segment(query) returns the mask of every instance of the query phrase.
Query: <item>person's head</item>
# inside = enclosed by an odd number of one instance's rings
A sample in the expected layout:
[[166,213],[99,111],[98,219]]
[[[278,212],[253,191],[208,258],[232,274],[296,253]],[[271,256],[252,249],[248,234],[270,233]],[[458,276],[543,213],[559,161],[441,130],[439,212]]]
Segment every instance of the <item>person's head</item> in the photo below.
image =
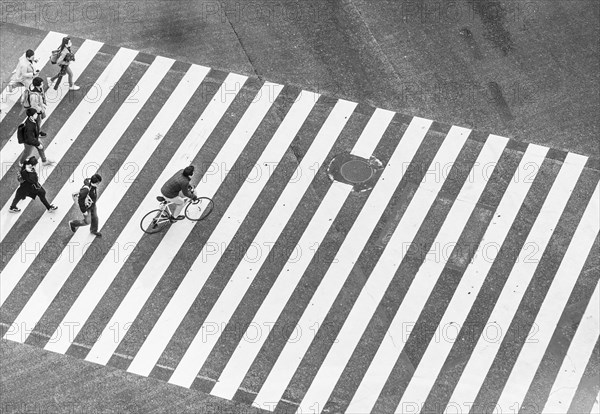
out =
[[36,120],[38,115],[37,110],[33,108],[28,108],[26,111],[27,116],[33,119],[34,120]]
[[34,62],[35,60],[34,51],[30,49],[28,49],[25,53],[25,55],[26,59],[30,61],[30,62]]
[[102,181],[102,177],[99,174],[95,173],[90,179],[90,183],[94,186],[96,186]]
[[32,81],[33,86],[37,88],[41,88],[43,84],[43,81],[41,77],[34,77]]
[[194,166],[191,165],[187,167],[183,170],[183,176],[188,177],[188,178],[192,176],[194,172]]
[[29,158],[28,158],[25,163],[25,168],[30,171],[34,168],[33,167],[37,165],[38,163],[37,157],[33,156]]
[[65,37],[62,39],[61,48],[62,49],[66,47],[71,47],[72,44],[71,41],[70,37]]

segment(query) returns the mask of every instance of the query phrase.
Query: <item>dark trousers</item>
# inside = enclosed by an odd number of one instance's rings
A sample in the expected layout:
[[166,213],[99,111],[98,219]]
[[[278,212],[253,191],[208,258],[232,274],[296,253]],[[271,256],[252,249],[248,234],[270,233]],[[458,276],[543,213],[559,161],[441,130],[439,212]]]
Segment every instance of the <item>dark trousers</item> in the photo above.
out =
[[91,225],[90,232],[97,232],[98,228],[98,219],[96,207],[94,203],[88,211],[88,214],[84,215],[82,220],[75,220],[71,222],[74,228],[77,228],[83,226]]
[[69,86],[72,87],[73,85],[73,73],[71,69],[70,69],[68,65],[61,65],[61,70],[54,76],[51,79],[52,82],[56,81],[56,84],[54,85],[54,89],[57,90],[62,78],[65,74],[68,75]]
[[[51,207],[50,203],[48,201],[47,202],[45,189],[42,186],[37,192],[37,196],[47,209]],[[26,198],[26,195],[22,194],[18,191],[17,192],[13,201],[11,205],[11,208],[16,208],[18,203],[22,200]]]

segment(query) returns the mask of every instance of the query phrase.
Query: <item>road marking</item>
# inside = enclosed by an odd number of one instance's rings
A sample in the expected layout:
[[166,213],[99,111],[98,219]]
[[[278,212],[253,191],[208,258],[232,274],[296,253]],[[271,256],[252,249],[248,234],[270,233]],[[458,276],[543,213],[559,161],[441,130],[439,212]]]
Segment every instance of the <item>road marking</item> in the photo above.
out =
[[511,371],[497,405],[503,407],[521,406],[558,323],[572,291],[585,264],[586,260],[600,229],[600,187],[597,185],[593,195],[575,232],[566,251],[559,268],[554,276],[552,283],[537,314],[534,324],[536,335],[534,340],[525,342]]
[[[323,159],[329,152],[331,148],[356,105],[346,101],[338,101],[314,142],[296,169],[300,177],[298,181],[288,183],[268,217],[251,244],[262,247],[277,239],[289,219],[312,181],[313,176],[307,173],[315,163],[319,165],[323,163]],[[209,339],[203,338],[206,324],[227,323],[266,258],[268,254],[260,254],[259,258],[250,262],[244,260],[240,263],[206,319],[188,349],[186,356],[194,348],[201,347],[200,352],[194,352],[193,364],[200,369],[220,335],[211,335]],[[141,375],[149,375],[167,344],[164,340],[159,344],[146,340],[128,371],[137,373]],[[199,270],[193,276],[202,280],[208,279],[213,267],[203,265],[204,258],[201,254],[191,267]],[[175,329],[177,324],[171,324]],[[165,337],[164,332],[160,338]]]
[[[142,208],[138,208],[122,231],[110,250],[112,254],[106,255],[53,334],[58,340],[46,344],[45,349],[59,353],[65,353],[108,288],[117,275],[123,261],[128,255],[142,235],[139,222],[153,201],[154,193],[149,193]],[[115,208],[142,169],[159,145],[162,140],[156,140],[157,136],[164,137],[182,112],[210,70],[206,67],[192,65],[188,70],[168,99],[133,149],[117,173],[123,176],[131,173],[126,166],[134,164],[141,166],[130,180],[112,180],[101,194],[101,199],[107,206],[111,204]],[[167,167],[169,172],[181,165],[190,149],[194,147],[194,137],[188,135]],[[78,249],[79,253],[72,262],[73,269],[83,256],[83,252]],[[59,334],[69,331],[69,335]]]
[[[592,356],[596,342],[597,342],[600,334],[600,284],[597,284],[575,334],[570,344],[566,355],[555,380],[548,399],[542,412],[556,414],[567,413],[579,385],[588,362]],[[597,407],[598,401],[595,402]]]
[[[346,279],[345,275],[349,274],[372,232],[380,219],[392,195],[404,175],[404,165],[411,161],[422,142],[430,126],[432,121],[415,117],[411,122],[378,181],[345,239],[299,322],[299,326],[313,326],[324,318]],[[272,403],[280,400],[293,374],[300,363],[302,356],[310,344],[310,339],[308,335],[304,335],[296,342],[292,344],[288,342],[282,351],[260,391],[254,400],[253,405],[261,408],[272,409]]]
[[[490,316],[487,320],[500,327],[498,341],[491,342],[479,339],[449,401],[458,406],[465,406],[474,401],[509,327],[524,294],[540,261],[531,258],[531,253],[526,249],[522,248]],[[587,157],[569,153],[566,158],[530,231],[524,245],[537,245],[540,256],[544,252],[565,207],[587,161]]]
[[[102,47],[104,43],[89,40],[85,40],[81,46],[76,52],[77,60],[72,62],[70,66],[73,72],[73,82],[77,81],[82,73]],[[18,143],[16,130],[1,150],[2,162],[2,168],[0,168],[0,178],[1,180],[10,168],[19,158],[23,150],[23,145]],[[46,91],[46,99],[47,103],[45,119],[42,122],[42,126],[46,122],[62,100],[69,93],[68,84],[61,84],[56,91],[52,87]],[[74,113],[69,117],[70,123],[75,123],[77,127],[82,121],[73,117]],[[50,159],[54,159],[54,154],[50,152],[47,145],[45,145],[47,154]],[[21,123],[26,120],[26,116],[23,116]],[[56,137],[51,144],[57,139]]]
[[[158,86],[175,61],[171,59],[157,57],[145,73],[127,99],[101,133],[74,171],[72,176],[83,178],[89,176],[85,171],[90,164],[101,165]],[[24,343],[79,261],[73,260],[74,250],[81,250],[93,236],[85,231],[77,231],[52,266],[14,322],[18,330],[11,334],[7,333],[3,338]],[[67,183],[54,198],[54,203],[64,207],[51,214],[44,214],[32,230],[28,238],[22,243],[21,248],[27,250],[27,245],[44,245],[70,210],[66,207],[73,203],[71,195],[78,187],[71,188]],[[9,270],[10,277],[16,280],[20,280],[29,266],[17,261]],[[118,204],[118,200],[111,199],[108,203],[101,193],[99,200],[103,201],[103,214],[110,216]],[[13,263],[20,256],[17,252],[9,264]],[[140,159],[140,163],[144,164],[146,160]],[[81,251],[77,257],[83,256]],[[126,192],[122,191],[120,197]]]
[[[47,58],[51,53],[52,50],[58,46],[66,35],[61,33],[50,31],[44,38],[34,51],[34,55],[38,60],[42,57],[40,61],[45,63]],[[11,92],[8,91],[8,82],[7,87],[2,90],[0,101],[2,104],[2,111],[0,114],[0,123],[16,103],[20,101],[21,96],[24,90],[24,86],[17,87]],[[19,57],[19,59],[26,54],[24,53]],[[37,65],[33,66],[37,68]]]
[[[462,326],[485,280],[485,276],[495,260],[498,249],[492,249],[488,253],[485,246],[498,246],[502,245],[539,170],[535,169],[530,180],[516,179],[520,177],[525,177],[532,164],[540,167],[549,148],[533,145],[529,145],[508,185],[489,225],[477,248],[472,260],[465,271],[450,303],[438,326],[443,327],[455,323]],[[434,383],[454,342],[449,341],[431,341],[419,363],[402,397],[401,406],[409,402],[421,408]],[[383,357],[388,353],[380,347],[377,353],[370,365],[348,407],[348,412],[369,412],[375,404],[388,378],[382,372],[390,372],[393,367],[389,366]]]
[[[445,178],[428,185],[426,181],[431,172],[435,172],[440,165],[450,165],[454,162],[471,131],[458,129],[449,132],[418,189],[361,292],[350,313],[300,405],[302,410],[310,406],[324,407],[346,365],[378,307],[403,260],[407,251],[406,247],[413,241],[430,208],[434,204],[438,194],[445,182]],[[395,316],[379,349],[377,356],[379,364],[378,377],[385,371],[389,375],[403,349],[404,339],[398,335],[407,322],[416,321],[446,264],[445,260],[426,260],[419,269]],[[432,246],[446,246],[458,240],[487,183],[488,176],[483,169],[496,164],[504,149],[508,139],[492,136],[487,139],[463,186],[445,220]],[[380,393],[375,390],[370,391],[376,391],[366,397],[374,403]]]

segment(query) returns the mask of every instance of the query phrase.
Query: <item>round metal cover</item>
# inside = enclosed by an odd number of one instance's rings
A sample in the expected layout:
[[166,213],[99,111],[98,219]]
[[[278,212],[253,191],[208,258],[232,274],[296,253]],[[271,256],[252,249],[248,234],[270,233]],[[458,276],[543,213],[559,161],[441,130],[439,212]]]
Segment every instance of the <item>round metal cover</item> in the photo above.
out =
[[361,183],[366,181],[370,179],[373,175],[373,170],[367,162],[360,160],[355,159],[346,162],[341,166],[340,171],[341,175],[347,180],[353,183]]

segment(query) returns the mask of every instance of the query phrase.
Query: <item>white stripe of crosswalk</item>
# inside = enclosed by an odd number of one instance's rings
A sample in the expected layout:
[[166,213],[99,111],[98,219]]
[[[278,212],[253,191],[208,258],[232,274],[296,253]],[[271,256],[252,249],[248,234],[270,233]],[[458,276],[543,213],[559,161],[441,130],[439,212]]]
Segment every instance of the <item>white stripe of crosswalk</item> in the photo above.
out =
[[[302,410],[310,406],[324,407],[339,378],[377,308],[402,261],[407,251],[405,247],[411,243],[425,217],[445,182],[445,179],[427,183],[427,173],[387,244],[385,249],[368,279],[327,356],[298,408]],[[489,179],[489,175],[484,174],[483,169],[496,164],[506,145],[508,139],[497,137],[489,137],[473,167],[467,179],[446,218],[432,246],[446,246],[457,241]],[[421,266],[402,302],[383,340],[382,349],[387,351],[381,358],[385,361],[384,372],[390,372],[403,349],[403,341],[397,335],[406,322],[416,321],[445,265],[445,260],[427,260]],[[451,165],[457,156],[470,131],[458,128],[450,131],[427,172],[434,171],[441,165]],[[391,347],[385,342],[391,342]]]
[[[132,172],[127,169],[132,165],[138,165],[131,180],[112,180],[100,195],[99,200],[106,204],[106,208],[114,210],[139,173],[162,141],[159,137],[164,137],[172,126],[208,73],[211,69],[202,66],[192,65],[184,75],[159,112],[143,134],[117,173],[121,177]],[[46,344],[45,349],[60,353],[65,353],[100,299],[102,294],[106,291],[118,273],[121,263],[142,235],[135,232],[139,229],[139,221],[145,212],[138,209],[124,228],[110,250],[112,253],[104,257],[102,261],[57,328],[52,336],[55,340]],[[172,162],[167,168],[177,168],[185,159],[189,150],[194,147],[194,136],[189,136],[180,146]],[[76,254],[63,266],[71,266],[67,269],[61,267],[62,271],[71,271],[82,258],[84,253],[81,249],[75,249]],[[151,196],[148,196],[145,209],[149,205]],[[130,237],[137,234],[137,240]]]
[[[122,105],[101,133],[74,171],[73,176],[83,179],[88,176],[86,172],[87,166],[93,163],[101,165],[167,73],[173,64],[175,60],[157,57],[145,73],[127,99],[128,105]],[[91,236],[88,232],[80,231],[75,234],[41,282],[34,293],[13,323],[14,328],[6,333],[3,338],[21,342],[25,341],[70,274],[78,261],[73,260],[73,246],[78,247],[86,245]],[[36,224],[30,234],[34,239],[27,238],[22,245],[26,248],[29,243],[45,243],[69,210],[63,207],[52,214],[45,214]],[[64,186],[53,200],[57,205],[67,206],[72,202],[71,193],[77,189]],[[11,278],[20,279],[28,267],[20,262],[20,266],[13,266],[10,270]],[[102,212],[109,215],[118,203],[114,200],[106,203],[106,196],[101,198],[105,207]],[[145,160],[138,159],[139,165],[144,164]],[[45,237],[45,242],[35,239],[40,237]]]
[[[378,181],[346,237],[299,322],[299,326],[315,326],[315,323],[321,323],[360,254],[384,211],[390,198],[404,175],[404,166],[411,161],[422,142],[430,126],[432,121],[414,117]],[[286,344],[255,399],[252,404],[260,408],[272,409],[272,403],[280,400],[287,386],[310,343],[308,336],[304,334],[298,342]]]
[[[539,263],[539,258],[532,258],[529,249],[522,249],[513,267],[501,293],[488,320],[499,326],[499,340],[492,342],[479,339],[449,401],[454,405],[463,406],[474,401],[509,327],[521,300],[532,278]],[[587,157],[569,153],[566,158],[527,237],[524,246],[532,245],[536,246],[540,255],[544,252],[570,196],[587,161]]]
[[[308,168],[316,163],[321,163],[341,131],[356,104],[345,101],[339,101],[329,117],[325,122],[319,134],[304,157],[296,170],[299,174],[300,179],[288,185],[280,196],[279,200],[259,231],[252,244],[261,248],[277,238],[277,234],[282,230],[312,180],[311,174],[307,174]],[[235,303],[240,300],[257,273],[267,255],[261,253],[258,259],[251,262],[242,261],[231,278],[206,320],[214,325],[216,318],[211,314],[225,301],[224,308],[221,312],[228,312],[226,317],[221,317],[226,322],[235,309]],[[128,370],[142,375],[148,375],[158,360],[166,344],[162,342],[160,346],[148,338],[138,353]],[[202,341],[203,350],[210,351],[218,338],[217,334],[211,336],[210,344]],[[201,367],[209,353],[204,352],[201,357],[197,354],[193,360],[196,366]],[[200,329],[189,349],[193,349],[197,338],[201,336],[205,328],[206,321]],[[192,268],[199,267],[201,272],[210,274],[210,269],[193,263]],[[239,286],[240,282],[236,282],[240,274],[244,275],[242,279],[243,286]],[[237,300],[227,301],[231,294]],[[321,144],[320,139],[326,141]],[[195,277],[200,277],[196,272]]]
[[[103,43],[90,40],[85,40],[81,46],[76,52],[77,59],[69,64],[73,72],[73,82],[77,81],[82,73],[102,47]],[[0,179],[5,175],[13,163],[15,163],[22,152],[23,146],[17,142],[16,129],[11,137],[1,150],[2,164],[2,168],[0,168]],[[42,126],[47,121],[58,105],[69,92],[68,85],[63,83],[55,91],[52,87],[46,91],[46,99],[47,103],[46,110],[46,117],[42,122]],[[53,158],[54,154],[47,149],[46,152],[49,156],[49,160]],[[94,89],[91,94],[97,94]],[[23,122],[26,118],[24,114],[23,118]],[[73,115],[69,118],[73,120]]]
[[556,377],[549,396],[542,412],[556,414],[567,413],[580,383],[585,369],[593,353],[595,345],[599,338],[600,332],[600,284],[597,283],[585,312],[574,336],[570,344],[560,369]]
[[[57,162],[61,159],[78,136],[107,95],[106,94],[92,103],[84,99],[61,129],[58,135],[49,147],[53,152],[53,156]],[[35,255],[27,254],[21,256],[18,251],[4,269],[5,276],[1,279],[0,304],[1,306],[18,282],[22,273],[18,270],[25,268],[35,259]],[[98,84],[102,87],[107,87],[114,84],[123,74],[138,52],[127,49],[120,49],[98,80]],[[1,211],[1,219],[2,225],[0,241],[4,239],[17,220],[19,216],[9,211],[10,199]],[[40,232],[31,232],[19,248],[25,249],[29,246],[44,246],[52,233]],[[54,166],[47,166],[39,176],[39,181],[42,186],[46,179],[54,168]],[[29,203],[31,199],[27,197],[25,204]],[[43,222],[57,221],[50,219]],[[44,214],[53,214],[49,211]],[[15,190],[11,198],[16,194]]]
[[[51,31],[48,33],[34,51],[35,58],[41,62],[45,63],[52,50],[55,49],[66,35],[61,33]],[[0,121],[1,122],[12,108],[19,101],[24,89],[23,86],[16,87],[13,91],[9,91],[8,86],[2,91],[0,99],[1,104]],[[37,64],[33,66],[37,68]]]
[[[123,300],[119,305],[105,331],[112,330],[116,332],[116,338],[112,340],[100,338],[94,345],[85,359],[97,363],[106,363],[126,335],[128,326],[123,325],[130,321],[134,321],[138,314],[174,258],[174,254],[169,256],[163,253],[168,250],[175,251],[179,250],[193,229],[195,224],[190,222],[181,222],[182,226],[177,226],[168,229],[167,233],[155,250]],[[195,132],[198,136],[198,143],[204,144],[241,89],[247,77],[239,75],[229,75],[207,108],[205,113],[194,127]],[[207,194],[200,184],[197,188],[198,194],[205,194],[212,199],[212,193]],[[168,177],[167,175],[164,180],[159,180],[159,184],[154,191],[158,192],[162,184]],[[198,145],[198,149],[194,153],[198,152],[202,145]]]
[[517,358],[497,405],[503,407],[521,405],[554,332],[564,308],[583,268],[586,260],[600,229],[600,197],[599,186],[597,186],[572,238],[558,270],[539,310],[533,325],[537,331],[536,340],[525,342]]
[[[62,127],[46,150],[53,161],[58,163],[77,139],[85,127],[108,95],[107,93],[101,93],[98,97],[98,91],[94,88],[90,88],[83,100]],[[119,80],[135,57],[138,52],[130,49],[121,48],[117,53],[95,83],[101,91],[106,91]],[[2,227],[0,231],[0,242],[4,239],[17,220],[19,216],[9,211],[10,203],[16,192],[12,196],[1,210],[1,219]],[[40,185],[44,183],[57,165],[45,165],[40,164],[41,168],[38,173]],[[22,208],[26,207],[32,199],[26,198],[22,203]]]
[[[530,180],[511,180],[489,225],[475,253],[462,278],[439,326],[449,326],[454,323],[461,327],[485,279],[482,275],[486,275],[494,261],[497,250],[493,249],[491,255],[482,253],[486,245],[501,246],[538,171],[536,168]],[[411,402],[418,407],[422,406],[453,343],[450,339],[446,341],[431,341],[414,374],[403,396],[404,401]],[[389,353],[385,348],[394,345],[385,341],[380,347],[363,378],[348,407],[348,412],[370,412],[387,380],[387,376],[381,373],[392,371],[385,357]],[[541,165],[547,152],[547,148],[535,145],[529,145],[513,177],[523,177],[532,165]]]
[[[268,327],[271,320],[282,311],[316,252],[313,246],[320,244],[346,200],[352,189],[349,185],[334,182],[324,197],[313,217],[307,227],[302,234],[297,246],[302,253],[299,259],[288,259],[282,272],[286,277],[277,278],[250,325],[251,326]],[[210,394],[231,399],[240,385],[247,371],[267,338],[266,334],[260,336],[257,340],[247,341],[243,340],[239,343]],[[354,155],[366,158],[370,157],[375,147],[385,132],[394,115],[392,112],[376,110],[363,130],[351,152]],[[330,134],[325,124],[319,133]],[[212,317],[206,319],[212,321]]]
[[590,414],[600,414],[600,391],[596,397],[595,401]]
[[[270,174],[260,174],[256,180],[244,182],[208,239],[198,257],[202,259],[194,262],[152,330],[147,340],[162,335],[166,332],[173,334],[205,284],[211,272],[223,252],[208,251],[207,246],[221,246],[224,251],[234,236],[269,179]],[[294,138],[308,117],[320,95],[309,93],[301,93],[292,106],[255,164],[256,166],[271,165],[277,166]],[[150,342],[147,346],[152,347],[152,362],[159,356],[163,348],[163,340],[157,342]],[[181,361],[172,377],[171,381],[183,372]],[[165,324],[173,324],[167,330]]]

